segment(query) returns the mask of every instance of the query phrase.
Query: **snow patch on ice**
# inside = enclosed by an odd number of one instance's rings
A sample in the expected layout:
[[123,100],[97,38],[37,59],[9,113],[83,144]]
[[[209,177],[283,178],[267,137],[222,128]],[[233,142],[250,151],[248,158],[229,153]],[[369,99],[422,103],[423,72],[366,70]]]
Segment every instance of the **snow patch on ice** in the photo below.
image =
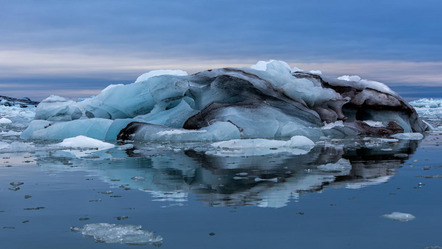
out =
[[322,75],[322,72],[319,70],[312,70],[308,72],[310,72],[310,73],[318,75]]
[[181,70],[153,70],[139,76],[136,80],[135,83],[142,82],[147,80],[153,77],[157,76],[166,75],[182,76],[186,76],[189,74],[185,71]]
[[381,92],[388,93],[395,96],[398,95],[393,91],[386,85],[380,82],[367,80],[363,79],[360,77],[356,75],[351,76],[349,75],[344,75],[337,78],[337,79],[346,81],[350,81],[355,82],[360,84],[366,88],[370,88]]
[[386,214],[382,216],[382,217],[398,221],[400,221],[404,222],[414,220],[415,218],[416,217],[411,214],[407,213],[395,212],[390,213],[392,214]]

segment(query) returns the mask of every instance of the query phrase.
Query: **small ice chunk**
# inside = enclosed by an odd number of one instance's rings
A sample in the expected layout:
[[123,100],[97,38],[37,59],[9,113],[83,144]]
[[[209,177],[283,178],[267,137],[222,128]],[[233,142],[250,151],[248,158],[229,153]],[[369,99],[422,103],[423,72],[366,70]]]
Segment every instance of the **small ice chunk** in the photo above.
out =
[[116,243],[134,245],[154,244],[158,245],[162,243],[163,237],[156,235],[152,232],[141,229],[141,226],[137,225],[121,225],[105,223],[93,223],[86,225],[82,228],[71,229],[72,231],[77,232],[81,231],[84,236],[89,236],[94,238],[97,242],[101,242],[109,244],[113,244]]
[[362,121],[366,124],[372,127],[385,127],[382,122],[370,120],[364,120],[366,121]]
[[9,119],[5,118],[0,118],[0,124],[9,124],[13,122]]
[[424,136],[420,133],[400,133],[396,134],[390,136],[398,139],[407,140],[419,140],[423,139]]
[[157,76],[166,75],[182,76],[186,76],[189,74],[185,71],[181,70],[153,70],[143,74],[136,79],[135,83],[142,82],[147,80],[150,78]]
[[278,182],[278,178],[277,177],[269,179],[265,179],[257,177],[253,180],[255,180],[255,182]]
[[80,135],[75,137],[69,138],[64,139],[61,143],[56,144],[57,146],[73,148],[80,148],[93,149],[102,150],[109,149],[115,147],[115,145],[108,143],[95,139],[88,137]]
[[382,217],[398,221],[400,221],[404,222],[414,220],[415,218],[416,217],[411,214],[407,213],[395,212],[390,213],[392,214],[386,214],[382,216]]
[[320,170],[326,172],[339,172],[350,173],[350,171],[352,167],[350,161],[342,158],[335,163],[330,163],[318,166],[316,167]]

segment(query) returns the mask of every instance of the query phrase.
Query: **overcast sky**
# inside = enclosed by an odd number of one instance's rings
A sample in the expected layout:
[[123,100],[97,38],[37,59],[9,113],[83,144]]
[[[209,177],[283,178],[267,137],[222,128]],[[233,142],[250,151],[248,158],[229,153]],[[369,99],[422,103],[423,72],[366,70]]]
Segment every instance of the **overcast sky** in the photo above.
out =
[[303,1],[289,0],[255,1],[225,0],[129,0],[125,1],[107,0],[0,0],[0,95],[41,97],[53,93],[69,96],[82,96],[95,93],[110,83],[129,83],[142,73],[154,69],[183,69],[192,73],[206,69],[227,66],[247,66],[259,60],[277,59],[307,70],[317,69],[329,75],[357,74],[365,78],[382,81],[390,85],[411,85],[442,86],[442,0],[411,1],[407,0],[307,0]]

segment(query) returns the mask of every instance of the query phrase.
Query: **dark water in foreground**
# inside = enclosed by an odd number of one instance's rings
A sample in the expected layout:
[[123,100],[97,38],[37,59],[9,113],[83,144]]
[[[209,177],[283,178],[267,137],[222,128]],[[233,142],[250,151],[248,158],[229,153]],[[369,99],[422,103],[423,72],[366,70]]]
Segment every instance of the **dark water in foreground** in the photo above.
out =
[[[240,157],[215,157],[196,150],[174,150],[145,147],[138,150],[114,151],[105,155],[83,159],[71,158],[55,152],[7,153],[0,154],[0,248],[152,248],[156,246],[163,248],[423,248],[442,245],[440,233],[442,229],[442,165],[439,133],[432,133],[419,143],[411,140],[400,143],[362,142],[349,141],[343,145],[337,142],[319,146],[306,155],[273,154],[262,156]],[[162,244],[133,245],[97,243],[91,238],[70,230],[72,226],[81,227],[87,224],[103,222],[114,224],[134,224],[163,237]],[[413,214],[417,219],[403,222],[380,217],[395,211]],[[321,167],[331,162],[336,164]]]

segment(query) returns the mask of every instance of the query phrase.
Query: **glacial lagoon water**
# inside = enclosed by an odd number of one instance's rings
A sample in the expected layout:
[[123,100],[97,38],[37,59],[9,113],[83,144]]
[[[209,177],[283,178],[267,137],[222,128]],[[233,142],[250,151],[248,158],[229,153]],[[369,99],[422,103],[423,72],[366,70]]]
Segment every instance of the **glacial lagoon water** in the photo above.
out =
[[[440,114],[430,112],[423,106],[417,111],[435,128],[421,140],[393,140],[366,138],[323,141],[307,153],[290,153],[273,148],[268,152],[260,155],[227,153],[220,155],[206,152],[212,149],[205,143],[143,143],[117,144],[116,148],[100,151],[86,151],[61,149],[39,141],[23,141],[14,133],[2,128],[0,147],[0,248],[16,249],[23,248],[184,248],[440,248],[442,244],[440,233],[442,226],[442,165],[440,144],[442,135]],[[395,220],[384,216],[395,212],[412,215],[415,219]]]

